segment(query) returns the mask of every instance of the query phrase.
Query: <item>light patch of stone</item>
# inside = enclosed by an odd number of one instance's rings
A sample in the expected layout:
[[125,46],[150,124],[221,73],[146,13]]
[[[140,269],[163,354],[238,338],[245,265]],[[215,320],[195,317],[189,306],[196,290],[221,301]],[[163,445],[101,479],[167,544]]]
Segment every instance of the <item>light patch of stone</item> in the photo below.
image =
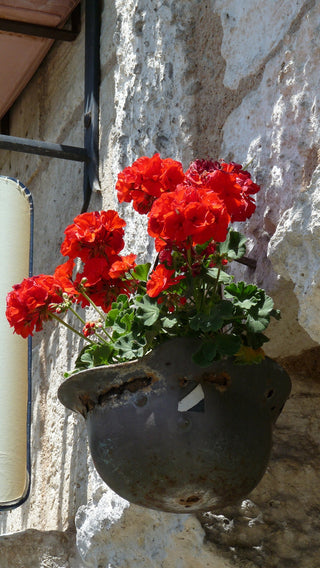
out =
[[300,194],[293,207],[285,211],[279,222],[275,233],[270,241],[268,253],[275,270],[285,278],[293,283],[299,306],[298,318],[300,324],[307,332],[315,342],[320,343],[320,312],[314,307],[320,305],[320,268],[319,264],[320,244],[320,166],[315,171],[310,185],[306,191]]
[[[135,567],[144,568],[204,568],[212,565],[212,559],[215,552],[215,545],[205,543],[205,533],[198,520],[193,515],[179,515],[155,511],[132,505],[114,493],[111,489],[105,488],[103,491],[93,495],[93,499],[79,509],[76,516],[77,546],[84,564],[88,568],[131,568]],[[215,568],[231,568],[229,561],[215,556],[214,563]],[[96,481],[98,487],[100,482]]]
[[[102,151],[101,183],[103,191],[103,200],[106,207],[116,207],[127,222],[125,239],[126,245],[125,253],[134,252],[139,255],[138,262],[145,262],[154,258],[152,240],[145,237],[147,219],[135,213],[130,203],[119,206],[114,189],[118,172],[143,155],[151,156],[158,151],[163,158],[170,157],[183,162],[186,167],[191,159],[190,145],[191,141],[190,127],[184,118],[189,115],[193,98],[184,94],[189,81],[185,77],[187,62],[184,50],[185,34],[184,30],[189,24],[192,5],[181,4],[178,11],[174,2],[154,2],[151,6],[149,0],[117,0],[114,9],[107,7],[114,22],[113,40],[114,64],[112,76],[108,75],[108,81],[103,83],[103,88],[107,89],[113,82],[114,96],[113,121],[107,129],[104,124],[109,122],[110,111],[108,105],[101,105],[102,140],[108,147],[108,156]],[[103,35],[102,42],[108,41]]]
[[[239,230],[250,235],[247,254],[258,261],[257,268],[254,273],[242,268],[237,271],[244,280],[254,279],[256,283],[266,289],[274,299],[276,307],[282,310],[282,321],[277,324],[277,339],[271,348],[267,344],[267,351],[273,356],[296,353],[312,347],[316,336],[302,324],[304,308],[300,308],[292,294],[292,289],[296,284],[297,274],[292,281],[285,276],[283,267],[279,271],[274,261],[273,246],[268,246],[282,216],[288,230],[288,220],[285,212],[300,202],[301,191],[306,189],[319,162],[318,148],[320,131],[318,121],[318,73],[316,60],[320,53],[319,37],[312,30],[320,25],[319,7],[308,1],[302,8],[303,18],[297,18],[294,33],[284,34],[282,43],[272,56],[267,56],[262,66],[262,73],[256,88],[245,95],[241,103],[229,116],[224,126],[221,154],[243,164],[249,164],[254,180],[261,184],[261,190],[257,197],[257,212],[244,226],[239,224]],[[316,275],[316,259],[312,257],[310,270]],[[312,245],[312,251],[318,256],[316,241]],[[306,288],[316,289],[311,279]],[[303,291],[299,296],[298,303],[302,300]],[[317,326],[316,321],[311,327]],[[287,295],[284,291],[287,285]]]
[[51,531],[28,530],[11,535],[3,536],[0,541],[1,568],[86,568],[82,562],[75,545],[75,530],[70,530],[65,532]]
[[304,4],[304,0],[294,2],[287,0],[277,4],[272,0],[257,3],[256,0],[248,0],[242,3],[235,0],[219,0],[213,3],[214,8],[220,15],[223,28],[223,40],[221,50],[227,64],[224,79],[224,85],[235,90],[238,86],[241,79],[258,70],[263,61],[285,36],[289,29],[292,22],[297,16],[301,8]]

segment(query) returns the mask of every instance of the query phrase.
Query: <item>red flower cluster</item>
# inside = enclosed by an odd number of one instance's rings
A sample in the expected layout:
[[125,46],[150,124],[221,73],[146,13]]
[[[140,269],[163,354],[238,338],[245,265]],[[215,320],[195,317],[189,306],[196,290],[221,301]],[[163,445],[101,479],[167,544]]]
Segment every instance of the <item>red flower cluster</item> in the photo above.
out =
[[[42,322],[47,320],[55,313],[62,311],[65,300],[64,294],[71,301],[80,304],[84,307],[90,305],[86,295],[106,312],[110,309],[112,302],[122,293],[130,295],[134,288],[134,280],[126,280],[125,276],[127,272],[135,267],[136,255],[121,256],[118,254],[124,245],[123,237],[125,221],[114,211],[83,213],[76,217],[73,224],[69,225],[65,232],[66,237],[61,247],[62,254],[70,257],[67,261],[56,268],[53,276],[47,275],[41,275],[24,279],[22,283],[13,287],[12,291],[8,294],[6,315],[9,322],[16,332],[23,337],[31,336],[35,327],[36,331],[42,330]],[[83,262],[83,269],[73,279],[73,274],[76,258],[80,258]]]
[[150,235],[156,239],[156,250],[161,250],[169,241],[177,244],[182,242],[188,249],[191,245],[202,244],[212,239],[219,242],[225,241],[230,217],[224,204],[214,192],[190,185],[179,185],[174,192],[166,193],[156,200],[150,212],[148,229]]
[[[75,281],[75,286],[79,287],[83,286],[86,293],[97,306],[101,307],[104,312],[109,312],[112,302],[114,302],[120,294],[125,294],[129,296],[134,290],[136,285],[135,281],[131,279],[127,280],[125,278],[126,273],[136,265],[135,260],[137,255],[129,255],[126,257],[115,256],[110,263],[107,258],[99,257],[89,259],[84,265],[83,271],[77,274]],[[85,299],[80,301],[83,307],[89,305],[89,301]]]
[[[252,182],[250,174],[238,164],[206,160],[195,160],[184,174],[180,163],[169,159],[161,160],[158,153],[151,158],[143,157],[136,160],[132,166],[124,169],[118,176],[117,188],[119,201],[133,201],[134,208],[140,213],[149,213],[148,232],[155,239],[156,251],[166,250],[170,256],[173,249],[186,249],[209,242],[223,242],[226,238],[230,222],[247,220],[255,210],[255,203],[252,196],[260,189],[258,185]],[[167,268],[159,266],[148,281],[147,294],[153,297],[173,284]]]
[[[141,157],[119,174],[116,186],[119,202],[133,202],[133,208],[141,214],[148,213],[148,232],[155,240],[160,263],[152,272],[146,284],[146,293],[154,298],[177,284],[189,274],[193,276],[201,273],[203,262],[214,263],[215,244],[225,240],[230,222],[247,220],[255,210],[254,194],[258,192],[259,186],[252,181],[249,173],[238,164],[196,159],[184,174],[181,163],[170,158],[162,159],[158,153],[151,158]],[[41,329],[43,322],[71,306],[71,302],[76,302],[84,307],[90,304],[88,298],[106,313],[120,294],[130,295],[135,292],[139,283],[129,274],[135,267],[136,255],[120,256],[120,252],[124,246],[124,228],[126,224],[115,210],[79,214],[65,231],[65,237],[61,247],[61,254],[69,259],[56,268],[53,276],[42,275],[25,279],[8,294],[6,316],[17,333],[25,337]],[[73,276],[76,258],[82,263],[80,272]],[[92,332],[93,326],[88,324],[83,331],[88,337]]]
[[83,335],[87,338],[96,333],[96,330],[100,328],[102,324],[97,323],[99,322],[93,321],[88,321],[84,326],[82,330]]
[[66,293],[71,300],[74,301],[80,302],[80,294],[74,284],[73,279],[73,272],[75,264],[74,259],[69,259],[68,261],[60,265],[55,269],[54,274],[54,278],[59,284],[64,293]]
[[[66,267],[64,286],[68,291],[83,307],[89,304],[88,300],[81,294],[81,286],[85,287],[86,293],[95,304],[107,312],[119,294],[124,293],[129,295],[133,288],[133,281],[123,279],[126,273],[135,266],[136,255],[120,256],[119,253],[125,244],[123,239],[125,222],[116,211],[108,210],[108,211],[84,213],[76,217],[73,224],[68,227],[65,232],[66,237],[61,247],[61,251],[64,256],[69,256],[69,263],[77,257],[83,261],[83,271],[78,273],[73,283],[72,276]],[[63,273],[63,267],[58,270]]]
[[61,246],[61,253],[71,259],[79,258],[84,262],[90,258],[102,256],[110,257],[119,253],[125,245],[123,240],[125,221],[121,219],[116,211],[109,210],[100,212],[97,211],[78,215],[74,220],[74,223],[68,226],[65,231],[65,239]]
[[24,279],[20,284],[13,285],[13,290],[7,296],[7,301],[6,316],[10,324],[14,329],[15,332],[25,338],[30,335],[33,335],[33,330],[38,331],[42,329],[42,323],[50,318],[50,317],[57,309],[57,304],[61,304],[63,301],[61,288],[53,276],[40,275]]
[[133,165],[124,169],[118,176],[116,187],[118,194],[118,199],[120,203],[133,201],[133,206],[136,211],[142,214],[149,212],[154,201],[164,192],[173,190],[177,185],[183,181],[184,175],[181,163],[170,158],[165,159],[161,159],[159,154],[155,154],[152,158],[142,157],[136,160]]
[[255,203],[252,195],[258,192],[260,187],[251,180],[251,176],[249,172],[242,169],[242,165],[234,163],[216,162],[205,160],[196,160],[190,166],[186,172],[185,177],[185,182],[203,188],[208,192],[212,191],[223,201],[230,216],[231,222],[240,221],[244,221],[252,216],[255,209]]

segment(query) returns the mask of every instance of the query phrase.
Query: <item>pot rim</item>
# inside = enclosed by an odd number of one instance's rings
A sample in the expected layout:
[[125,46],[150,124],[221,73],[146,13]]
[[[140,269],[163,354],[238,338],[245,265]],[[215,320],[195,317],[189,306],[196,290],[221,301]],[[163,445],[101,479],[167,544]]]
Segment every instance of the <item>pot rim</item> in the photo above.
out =
[[[86,416],[87,412],[100,402],[110,390],[127,388],[132,391],[133,383],[144,385],[155,385],[161,381],[167,387],[167,382],[176,384],[183,379],[184,383],[203,384],[207,382],[214,383],[218,390],[232,389],[235,396],[247,387],[247,396],[257,396],[265,398],[270,410],[273,423],[277,419],[291,391],[291,381],[289,376],[283,368],[275,361],[267,356],[260,364],[243,365],[235,364],[232,358],[215,361],[208,367],[201,367],[192,361],[190,355],[199,342],[193,338],[179,337],[168,340],[141,358],[116,364],[99,366],[77,372],[73,374],[61,384],[58,390],[58,398],[65,407]],[[231,384],[221,383],[221,378],[228,381],[231,377]]]

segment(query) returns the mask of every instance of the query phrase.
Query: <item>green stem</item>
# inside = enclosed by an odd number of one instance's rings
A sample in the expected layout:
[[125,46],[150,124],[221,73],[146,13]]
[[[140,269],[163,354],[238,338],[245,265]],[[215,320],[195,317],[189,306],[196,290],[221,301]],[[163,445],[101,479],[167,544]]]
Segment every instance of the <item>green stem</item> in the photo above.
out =
[[[94,306],[96,310],[103,319],[104,322],[104,314],[98,310],[97,306],[90,299],[86,294],[82,292],[82,295],[87,298],[90,303],[90,304]],[[85,325],[87,322],[83,319],[81,317],[72,307],[68,307],[74,315]],[[112,341],[111,337],[107,332],[103,326],[102,330],[108,339]],[[107,343],[101,336],[101,335],[96,332],[95,331],[95,335],[100,338],[103,343],[107,344]]]
[[[100,339],[102,343],[106,344],[107,345],[109,344],[100,334],[95,331],[95,333],[96,337]],[[104,329],[102,329],[108,338],[108,339],[112,340],[111,338]]]
[[213,289],[213,293],[214,295],[217,294],[218,287],[219,283],[219,279],[221,271],[221,269],[219,266],[218,271],[215,284]]
[[187,251],[187,258],[189,267],[191,268],[192,264],[192,257],[191,248],[188,248]]
[[[102,330],[103,332],[109,340],[109,341],[113,342],[112,336],[108,333],[104,327],[102,327]],[[102,341],[104,340],[101,337]],[[107,343],[106,341],[105,343]]]
[[96,305],[92,300],[86,293],[84,290],[84,287],[81,285],[79,288],[82,295],[87,299],[90,304],[97,312],[102,319],[103,322],[105,319],[105,315]]
[[80,320],[83,325],[85,325],[86,322],[85,321],[70,305],[69,308],[69,309],[75,316],[76,317]]
[[54,313],[51,313],[51,317],[56,320],[70,330],[81,338],[88,342],[92,344],[94,344],[94,342],[89,339],[82,334]]

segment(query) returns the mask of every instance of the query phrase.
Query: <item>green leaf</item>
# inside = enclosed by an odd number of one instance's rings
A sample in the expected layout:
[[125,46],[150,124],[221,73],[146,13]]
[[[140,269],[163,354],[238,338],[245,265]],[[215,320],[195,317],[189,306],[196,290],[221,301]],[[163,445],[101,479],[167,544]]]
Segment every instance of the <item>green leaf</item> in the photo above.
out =
[[178,322],[177,318],[173,316],[168,316],[161,319],[161,325],[165,328],[170,329],[174,327]]
[[271,312],[273,311],[274,303],[271,297],[270,297],[265,294],[264,295],[263,304],[260,308],[259,306],[259,316],[266,316],[270,317]]
[[225,320],[232,318],[233,314],[233,305],[231,301],[226,300],[222,300],[214,306],[213,315],[213,316],[218,315]]
[[151,263],[147,263],[145,264],[137,265],[132,272],[132,276],[136,279],[140,281],[145,282],[148,280],[149,270],[150,272]]
[[237,231],[230,229],[227,235],[226,239],[223,243],[219,243],[217,249],[220,255],[226,256],[229,260],[235,260],[243,257],[246,251],[246,247],[245,245],[247,240],[246,237]]
[[203,342],[201,346],[192,356],[193,361],[197,364],[202,367],[206,367],[215,360],[217,352],[216,344],[212,341],[208,342]]
[[264,331],[269,324],[270,322],[270,318],[265,318],[253,317],[252,315],[248,315],[247,320],[246,326],[248,330],[252,333],[260,333]]
[[93,353],[89,351],[87,351],[81,354],[83,355],[80,356],[80,360],[81,364],[83,364],[85,368],[90,368],[94,367],[94,360]]
[[209,314],[204,314],[200,313],[196,314],[190,318],[189,322],[190,328],[196,331],[201,331],[205,333],[219,331],[224,324],[226,320],[230,320],[233,315],[233,304],[227,300],[223,300],[216,304],[215,304]]
[[114,352],[114,347],[110,344],[104,344],[96,343],[93,345],[88,345],[83,348],[78,357],[75,364],[75,372],[94,367],[102,365],[109,364],[112,362],[112,356]]
[[239,351],[241,344],[241,339],[239,336],[232,334],[217,334],[215,337],[208,341],[203,342],[200,348],[192,357],[194,362],[203,367],[210,365],[214,361],[226,356],[233,356]]
[[254,306],[259,303],[261,303],[261,293],[262,291],[252,284],[247,285],[245,282],[241,281],[237,283],[232,283],[225,287],[224,293],[225,297],[233,300],[234,305],[246,310],[250,310]]
[[220,270],[216,267],[212,267],[214,268],[208,268],[206,271],[207,275],[211,278],[216,281],[217,281],[218,278],[218,283],[221,284],[226,285],[231,283],[233,279],[233,276],[220,269]]
[[246,326],[249,332],[254,333],[260,333],[264,331],[268,326],[270,322],[270,317],[275,313],[278,318],[278,312],[273,308],[274,304],[272,298],[267,295],[264,290],[258,289],[258,292],[260,296],[260,302],[250,308],[247,318]]
[[209,316],[204,314],[196,314],[190,318],[189,323],[191,329],[195,331],[202,331],[206,332],[211,330],[211,321]]
[[117,308],[121,310],[121,309],[129,307],[129,303],[128,298],[125,294],[120,294],[117,298],[116,302],[113,302],[112,304],[112,308]]
[[264,335],[265,334],[259,333],[250,333],[250,331],[247,331],[245,338],[245,339],[247,346],[251,347],[255,350],[258,350],[265,343],[269,341],[269,338]]
[[119,310],[115,308],[113,308],[106,314],[105,321],[105,327],[112,327],[117,318],[119,314]]
[[156,301],[152,299],[147,296],[143,296],[136,299],[135,304],[137,309],[136,312],[136,316],[143,321],[143,324],[148,327],[152,326],[156,322],[159,317],[160,313],[160,309]]
[[134,313],[132,310],[131,312],[127,312],[120,318],[115,322],[115,326],[113,327],[119,332],[122,328],[123,332],[127,332],[131,330],[132,322],[134,318]]
[[132,333],[130,333],[124,336],[123,336],[116,341],[114,345],[117,350],[120,357],[126,360],[130,360],[142,357],[144,354],[144,348],[146,344],[145,338],[141,337],[139,339]]
[[217,352],[218,352],[223,356],[231,356],[235,354],[239,351],[241,344],[241,339],[238,335],[230,334],[218,334],[215,339]]
[[280,320],[281,318],[281,311],[278,309],[273,309],[270,314],[270,316],[275,318],[276,320]]

